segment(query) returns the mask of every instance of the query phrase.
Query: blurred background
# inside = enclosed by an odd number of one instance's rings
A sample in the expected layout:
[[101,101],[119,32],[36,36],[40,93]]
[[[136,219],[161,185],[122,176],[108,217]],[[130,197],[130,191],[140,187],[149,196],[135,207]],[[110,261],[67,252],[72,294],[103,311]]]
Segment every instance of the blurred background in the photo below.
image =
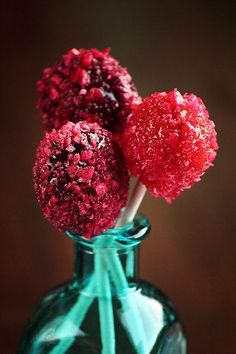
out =
[[42,135],[41,123],[35,108],[36,97],[35,82],[40,77],[43,67],[53,64],[64,52],[73,47],[98,48],[111,47],[113,56],[119,59],[122,65],[128,68],[141,95],[146,96],[155,90],[164,91],[177,87],[182,92],[193,92],[202,97],[217,128],[220,148],[214,167],[209,170],[199,183],[190,190],[184,192],[172,205],[168,205],[162,200],[146,196],[141,209],[153,225],[150,237],[143,243],[141,253],[141,276],[160,287],[176,304],[186,328],[189,346],[188,354],[234,354],[236,345],[236,283],[235,146],[236,133],[235,112],[235,20],[232,2],[197,0],[165,1],[82,1],[78,0],[18,1],[1,1],[1,100],[1,198],[0,213],[1,217],[0,326],[0,347],[3,354],[15,353],[21,331],[31,312],[35,303],[47,290],[71,276],[73,257],[72,242],[54,229],[43,219],[33,192],[31,172],[36,147]]

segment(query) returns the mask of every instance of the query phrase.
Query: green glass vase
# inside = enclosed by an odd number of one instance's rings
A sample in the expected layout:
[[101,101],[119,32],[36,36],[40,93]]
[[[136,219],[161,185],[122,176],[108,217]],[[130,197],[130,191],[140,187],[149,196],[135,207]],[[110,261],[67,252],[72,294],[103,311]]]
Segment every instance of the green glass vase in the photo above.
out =
[[18,354],[77,354],[81,353],[124,354],[186,354],[186,341],[180,321],[170,300],[161,292],[149,283],[137,278],[138,254],[139,245],[149,232],[150,225],[147,219],[139,216],[134,222],[118,229],[110,229],[105,233],[89,240],[79,236],[67,234],[75,240],[75,265],[73,279],[65,284],[51,291],[40,301],[27,326],[21,339]]

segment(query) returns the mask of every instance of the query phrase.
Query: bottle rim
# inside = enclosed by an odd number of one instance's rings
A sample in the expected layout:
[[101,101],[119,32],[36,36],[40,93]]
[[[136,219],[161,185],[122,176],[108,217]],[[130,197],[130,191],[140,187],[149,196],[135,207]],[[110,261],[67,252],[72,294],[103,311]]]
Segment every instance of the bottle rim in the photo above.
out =
[[115,228],[110,228],[103,233],[97,236],[90,238],[86,238],[82,236],[77,234],[73,234],[68,231],[67,230],[66,235],[73,239],[75,241],[85,246],[89,247],[94,248],[95,245],[99,245],[99,247],[112,247],[115,245],[125,246],[134,245],[139,243],[146,238],[149,233],[151,226],[148,219],[144,216],[138,213],[133,221],[121,227]]

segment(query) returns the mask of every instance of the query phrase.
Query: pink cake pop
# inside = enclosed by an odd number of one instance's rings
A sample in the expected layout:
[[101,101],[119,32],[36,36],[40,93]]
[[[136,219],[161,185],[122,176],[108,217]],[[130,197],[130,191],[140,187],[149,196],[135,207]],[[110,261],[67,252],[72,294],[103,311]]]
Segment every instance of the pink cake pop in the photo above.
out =
[[38,201],[46,218],[58,229],[81,235],[87,238],[100,234],[113,225],[121,210],[126,205],[128,190],[128,175],[123,156],[119,146],[112,139],[111,133],[101,127],[96,123],[79,122],[75,124],[69,121],[58,132],[54,129],[43,138],[39,145],[33,170],[34,187]]
[[191,187],[193,183],[199,181],[207,168],[211,166],[216,154],[218,148],[216,137],[215,125],[209,118],[206,108],[201,99],[193,94],[185,94],[182,96],[176,89],[168,93],[162,92],[153,94],[144,100],[134,112],[127,124],[123,137],[123,147],[128,166],[133,175],[139,177],[150,193],[156,197],[161,196],[168,202],[170,202],[177,197],[183,190]]
[[77,122],[82,120],[86,120],[90,122],[97,122],[103,127],[113,132],[121,131],[124,123],[134,107],[141,102],[141,98],[139,97],[131,78],[126,69],[120,66],[118,61],[109,55],[109,50],[107,49],[100,51],[96,49],[71,49],[63,56],[60,61],[51,67],[44,70],[42,79],[38,81],[37,88],[40,95],[37,105],[40,112],[44,128],[49,131],[54,128],[59,129],[62,125],[68,121]]

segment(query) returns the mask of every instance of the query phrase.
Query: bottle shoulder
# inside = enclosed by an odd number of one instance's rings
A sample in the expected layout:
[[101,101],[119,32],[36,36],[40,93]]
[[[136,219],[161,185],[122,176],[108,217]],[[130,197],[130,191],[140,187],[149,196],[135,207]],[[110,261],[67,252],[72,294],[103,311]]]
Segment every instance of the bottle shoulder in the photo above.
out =
[[[67,281],[52,289],[46,294],[38,304],[26,329],[24,338],[21,343],[21,349],[20,353],[48,353],[50,348],[54,348],[64,338],[68,338],[68,347],[72,342],[80,348],[83,347],[88,349],[88,342],[94,347],[95,343],[100,348],[100,324],[98,302],[94,293],[84,286],[79,285],[77,281]],[[124,353],[135,353],[133,346],[129,339],[130,333],[135,337],[138,324],[142,326],[144,332],[143,336],[145,337],[150,348],[156,348],[149,353],[166,353],[163,341],[169,345],[169,338],[174,338],[178,339],[182,332],[176,324],[179,324],[174,307],[168,298],[159,290],[147,281],[139,280],[127,293],[120,296],[112,296],[112,303],[114,320],[116,327],[116,339],[120,349],[124,347]],[[133,318],[134,314],[139,317],[139,321],[134,325]],[[157,351],[158,348],[164,348],[164,351]],[[129,327],[130,322],[130,318],[132,326]],[[100,349],[95,352],[100,353]]]

